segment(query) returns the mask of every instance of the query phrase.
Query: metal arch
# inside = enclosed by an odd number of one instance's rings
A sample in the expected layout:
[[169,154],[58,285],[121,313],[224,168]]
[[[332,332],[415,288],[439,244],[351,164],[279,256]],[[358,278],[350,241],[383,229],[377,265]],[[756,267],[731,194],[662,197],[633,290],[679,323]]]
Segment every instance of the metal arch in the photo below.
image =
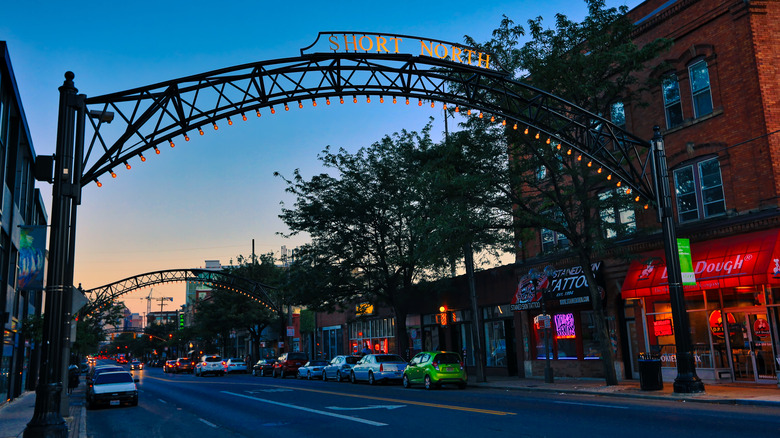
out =
[[242,294],[262,304],[274,312],[279,312],[278,308],[268,296],[267,290],[274,288],[255,281],[218,271],[199,269],[173,269],[146,273],[131,277],[106,285],[83,291],[91,301],[82,312],[89,313],[114,301],[120,296],[132,291],[153,285],[166,283],[188,281],[214,285],[222,289]]
[[92,133],[86,145],[81,182],[82,186],[119,167],[146,151],[165,143],[188,139],[205,126],[210,130],[234,118],[255,117],[261,109],[275,106],[279,109],[292,102],[307,104],[312,100],[356,96],[406,97],[478,110],[497,117],[497,122],[519,125],[574,150],[604,168],[646,200],[655,200],[650,161],[649,142],[624,131],[603,118],[544,91],[511,79],[503,72],[431,57],[389,53],[312,53],[294,57],[241,65],[106,95],[85,98],[90,115],[113,111],[117,116],[110,126],[98,118],[89,118]]

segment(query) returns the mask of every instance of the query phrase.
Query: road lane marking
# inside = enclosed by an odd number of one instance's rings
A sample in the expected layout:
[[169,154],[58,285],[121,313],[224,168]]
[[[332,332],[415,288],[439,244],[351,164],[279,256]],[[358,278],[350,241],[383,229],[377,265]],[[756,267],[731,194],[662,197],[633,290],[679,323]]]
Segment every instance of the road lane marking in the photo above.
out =
[[[410,400],[405,400],[353,394],[311,389],[298,387],[296,390],[312,392],[325,394],[375,400],[394,403],[407,404],[430,407],[486,414],[502,416],[509,415],[518,415],[515,413],[511,412],[491,410],[439,404],[422,402]],[[281,388],[290,388],[285,386],[277,386]]]
[[298,410],[332,417],[361,423],[374,426],[387,426],[387,424],[350,416],[343,415],[330,412],[313,409],[295,405],[268,400],[227,391],[220,391],[226,394],[249,399],[261,402]]
[[202,418],[199,418],[199,422],[200,421],[209,426],[213,428],[217,428],[217,425],[210,422]]
[[162,403],[167,404],[168,402],[162,399],[158,398],[158,402],[159,401]]
[[553,401],[553,403],[560,404],[579,405],[583,406],[596,407],[602,407],[618,409],[629,409],[629,407],[623,406],[610,405],[602,404],[596,404],[581,402],[575,402],[557,401]]
[[391,410],[399,408],[406,407],[403,405],[370,405],[372,406],[356,407],[346,407],[330,406],[326,407],[326,409],[346,411],[347,410],[361,410],[384,409]]

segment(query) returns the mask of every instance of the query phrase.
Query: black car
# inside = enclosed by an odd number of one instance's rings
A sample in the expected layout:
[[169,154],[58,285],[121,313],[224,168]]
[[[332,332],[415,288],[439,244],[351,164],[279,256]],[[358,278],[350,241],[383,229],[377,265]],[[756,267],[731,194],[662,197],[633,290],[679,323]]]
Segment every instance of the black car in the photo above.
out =
[[272,374],[273,372],[274,365],[277,361],[274,359],[260,359],[253,367],[252,372],[253,376],[264,376],[268,374]]

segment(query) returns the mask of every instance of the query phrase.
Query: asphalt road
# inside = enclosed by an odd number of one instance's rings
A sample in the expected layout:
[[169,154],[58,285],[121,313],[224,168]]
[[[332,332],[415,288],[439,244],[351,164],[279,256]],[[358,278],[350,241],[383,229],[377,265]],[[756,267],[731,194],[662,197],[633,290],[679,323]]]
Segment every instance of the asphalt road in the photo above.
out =
[[376,385],[299,380],[235,374],[223,377],[196,377],[190,374],[164,374],[159,367],[134,372],[139,379],[140,403],[138,407],[115,407],[89,411],[86,420],[88,437],[166,437],[186,436],[253,437],[267,435],[289,437],[335,437],[367,434],[370,438],[390,436],[446,438],[463,436],[534,437],[602,437],[607,436],[654,437],[731,437],[778,436],[780,432],[780,409],[768,407],[720,405],[593,396],[565,395],[477,388],[460,390],[453,386],[431,391],[420,388],[406,389],[399,385]]

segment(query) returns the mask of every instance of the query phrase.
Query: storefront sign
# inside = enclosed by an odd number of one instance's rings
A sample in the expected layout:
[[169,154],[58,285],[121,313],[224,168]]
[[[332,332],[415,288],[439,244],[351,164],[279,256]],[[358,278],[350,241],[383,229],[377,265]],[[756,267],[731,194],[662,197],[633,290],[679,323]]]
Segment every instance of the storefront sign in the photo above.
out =
[[[709,323],[710,329],[713,335],[720,337],[724,337],[725,332],[724,330],[722,316],[720,310],[715,310],[710,314],[709,319]],[[736,324],[736,320],[731,312],[726,314],[728,323],[730,325]]]
[[[391,54],[400,54],[405,53],[444,60],[460,64],[465,64],[486,69],[491,69],[491,55],[472,48],[437,40],[401,35],[368,32],[364,33],[320,33],[313,44],[301,50],[302,55],[308,50],[353,53],[357,52]],[[327,39],[327,43],[319,42],[321,38]]]
[[[555,270],[533,280],[530,275],[523,276],[520,280],[516,291],[510,305],[510,310],[517,311],[541,308],[541,301],[543,296],[546,305],[554,307],[585,303],[590,303],[590,292],[587,280],[581,266],[575,266],[570,268]],[[603,284],[601,270],[602,262],[599,261],[590,265],[598,285]],[[605,289],[600,285],[598,287],[603,298]]]
[[753,330],[755,335],[761,338],[768,338],[770,335],[770,329],[768,321],[764,319],[756,319],[753,325]]
[[654,336],[658,337],[661,336],[670,336],[674,334],[673,326],[671,319],[665,319],[663,320],[653,321]]
[[[780,245],[777,245],[779,229],[763,231],[733,236],[726,238],[694,243],[690,246],[691,266],[695,279],[694,283],[683,282],[684,291],[690,291],[736,287],[746,287],[765,284],[780,285]],[[624,299],[668,294],[668,276],[664,252],[660,250],[641,255],[639,259],[632,262],[625,279],[621,293]]]

